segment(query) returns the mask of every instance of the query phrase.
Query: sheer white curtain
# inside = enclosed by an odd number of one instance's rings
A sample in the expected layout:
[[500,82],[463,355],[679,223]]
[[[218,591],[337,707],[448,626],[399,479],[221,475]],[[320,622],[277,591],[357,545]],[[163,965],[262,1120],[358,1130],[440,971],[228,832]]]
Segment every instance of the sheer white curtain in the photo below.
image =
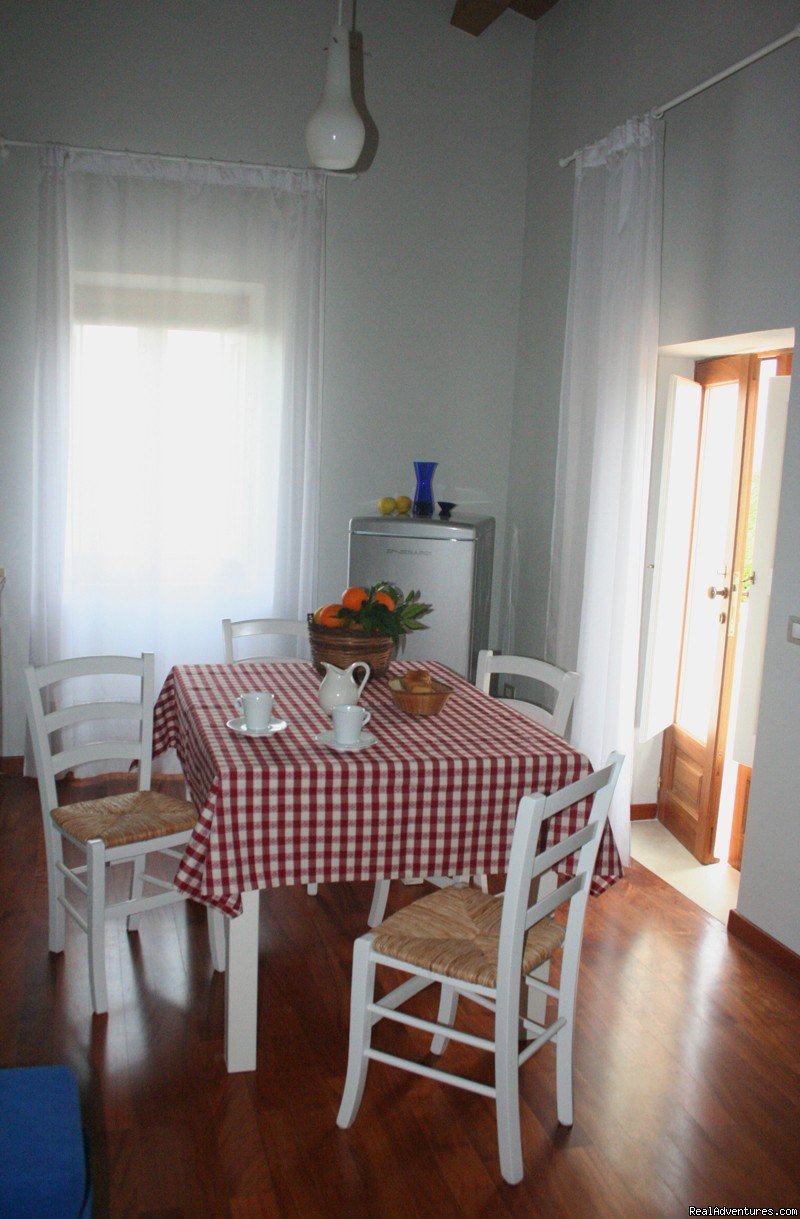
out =
[[577,156],[571,269],[561,402],[547,630],[548,658],[583,675],[573,718],[572,741],[598,766],[613,748],[624,752],[627,760],[611,811],[612,829],[624,860],[629,856],[631,777],[640,628],[640,613],[658,339],[662,210],[663,123],[649,116],[628,122]]
[[222,660],[221,618],[262,615],[301,617],[314,605],[320,420],[320,359],[325,193],[325,176],[315,172],[179,163],[148,157],[46,149],[41,167],[33,587],[30,657],[35,664],[77,654],[155,651],[160,678],[173,663]]

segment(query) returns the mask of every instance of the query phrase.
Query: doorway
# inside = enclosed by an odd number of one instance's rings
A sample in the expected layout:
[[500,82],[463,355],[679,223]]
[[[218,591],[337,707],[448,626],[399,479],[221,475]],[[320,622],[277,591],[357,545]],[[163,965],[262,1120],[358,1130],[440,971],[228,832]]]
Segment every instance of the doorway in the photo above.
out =
[[773,499],[776,520],[781,464],[762,467],[769,452],[767,424],[773,428],[781,412],[768,407],[770,387],[791,372],[791,352],[785,348],[701,359],[671,380],[658,493],[657,527],[651,552],[653,576],[638,739],[651,741],[650,756],[657,761],[655,813],[659,822],[703,865],[723,860],[738,868],[745,831],[750,769],[746,740],[753,740],[760,684],[759,657],[755,648],[756,680],[744,664],[754,665],[745,642],[755,628],[748,618],[767,617],[762,607],[750,614],[756,580],[768,599],[768,563],[753,564],[756,528],[766,500]]

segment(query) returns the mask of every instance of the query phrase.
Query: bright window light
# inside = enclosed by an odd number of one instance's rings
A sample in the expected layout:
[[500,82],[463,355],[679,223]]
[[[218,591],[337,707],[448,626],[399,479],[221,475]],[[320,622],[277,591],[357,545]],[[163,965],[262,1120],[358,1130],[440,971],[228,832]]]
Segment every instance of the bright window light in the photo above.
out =
[[207,656],[209,646],[198,643],[202,630],[218,632],[220,619],[270,603],[274,581],[278,464],[281,447],[279,359],[271,352],[262,326],[252,323],[259,311],[240,285],[236,307],[231,291],[205,293],[208,319],[204,318],[204,293],[197,290],[158,292],[124,284],[116,288],[105,283],[100,291],[84,291],[73,335],[66,575],[68,618],[79,636],[81,619],[103,620],[106,646],[114,647],[112,622],[139,614],[140,621],[158,617],[159,637],[164,635],[164,620],[174,619],[166,634],[174,638],[176,656]]

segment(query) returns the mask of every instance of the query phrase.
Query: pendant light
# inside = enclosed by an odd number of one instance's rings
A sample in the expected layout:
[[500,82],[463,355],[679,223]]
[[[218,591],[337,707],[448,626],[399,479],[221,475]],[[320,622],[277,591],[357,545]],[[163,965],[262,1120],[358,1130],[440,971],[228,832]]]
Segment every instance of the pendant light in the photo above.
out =
[[353,102],[351,91],[349,29],[342,24],[342,0],[338,1],[338,21],[331,31],[326,76],[322,98],[306,125],[306,143],[312,163],[319,168],[331,170],[345,170],[354,167],[361,153],[365,138],[365,126]]

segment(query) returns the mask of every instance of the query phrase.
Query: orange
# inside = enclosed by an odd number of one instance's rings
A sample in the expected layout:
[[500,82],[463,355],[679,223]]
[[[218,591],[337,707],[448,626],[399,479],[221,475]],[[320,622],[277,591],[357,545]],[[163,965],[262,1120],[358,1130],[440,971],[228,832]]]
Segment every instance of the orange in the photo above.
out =
[[394,599],[389,593],[384,590],[380,590],[374,594],[374,601],[385,606],[388,610],[392,611],[397,607]]
[[340,628],[344,626],[344,621],[338,617],[338,613],[341,607],[339,604],[333,603],[321,607],[314,612],[313,620],[316,624],[328,627],[336,627]]
[[368,596],[367,592],[364,588],[355,586],[347,589],[342,595],[341,603],[346,609],[357,612],[361,609],[367,600]]

